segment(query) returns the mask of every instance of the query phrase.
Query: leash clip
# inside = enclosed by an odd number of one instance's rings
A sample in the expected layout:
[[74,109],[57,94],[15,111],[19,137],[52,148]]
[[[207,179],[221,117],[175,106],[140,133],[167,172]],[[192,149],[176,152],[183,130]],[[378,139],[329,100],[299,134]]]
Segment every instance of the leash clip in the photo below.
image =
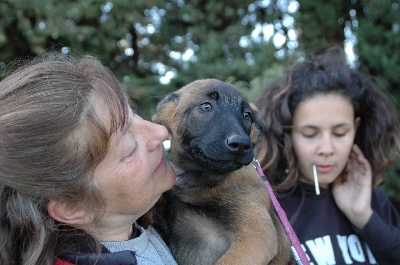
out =
[[254,165],[255,168],[260,167],[261,167],[260,163],[259,162],[256,158],[253,158],[253,162],[257,165]]
[[268,181],[267,178],[264,173],[258,160],[254,158],[253,159],[253,165],[258,173],[261,177],[264,182],[267,181]]

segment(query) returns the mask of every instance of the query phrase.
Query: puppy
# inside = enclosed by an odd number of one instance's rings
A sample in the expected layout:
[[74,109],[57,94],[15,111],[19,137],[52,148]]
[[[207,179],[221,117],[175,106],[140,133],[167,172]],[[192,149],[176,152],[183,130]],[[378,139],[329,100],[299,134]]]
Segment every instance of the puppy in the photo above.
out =
[[227,264],[238,265],[295,264],[289,239],[275,213],[267,190],[260,176],[253,165],[253,146],[262,135],[263,121],[258,117],[258,113],[240,92],[232,86],[215,79],[206,79],[193,82],[166,96],[158,105],[153,118],[154,122],[164,125],[170,133],[171,145],[169,155],[177,174],[177,181],[173,188],[164,194],[164,211],[168,232],[165,238],[178,264],[187,265]]

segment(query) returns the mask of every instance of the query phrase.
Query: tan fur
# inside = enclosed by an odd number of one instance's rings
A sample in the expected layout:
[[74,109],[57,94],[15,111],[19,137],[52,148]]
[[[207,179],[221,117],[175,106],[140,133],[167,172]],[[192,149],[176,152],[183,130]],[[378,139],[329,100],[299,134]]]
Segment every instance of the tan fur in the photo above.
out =
[[[228,250],[216,261],[216,265],[238,265],[295,264],[290,247],[290,241],[274,211],[268,192],[253,163],[226,174],[221,182],[214,185],[200,187],[189,187],[185,189],[172,189],[171,193],[180,200],[176,209],[172,211],[180,211],[181,203],[193,206],[204,205],[220,205],[216,202],[225,202],[229,207],[220,209],[221,215],[229,210],[228,220],[219,222],[205,214],[195,214],[182,208],[182,213],[176,213],[179,217],[169,233],[182,233],[181,238],[186,236],[179,228],[185,229],[189,225],[191,231],[187,236],[206,238],[216,246],[224,246],[225,242],[219,245],[219,241],[226,237],[230,240]],[[172,162],[180,164],[185,156],[185,147],[181,146],[184,129],[191,126],[191,122],[202,117],[194,115],[190,120],[185,119],[186,112],[195,104],[197,97],[202,97],[210,91],[210,86],[215,86],[214,80],[207,80],[199,83],[191,84],[179,90],[165,99],[160,103],[152,120],[166,126],[170,134],[172,145],[170,155]],[[208,264],[203,257],[196,258],[195,255],[212,255],[212,250],[204,254],[202,250],[180,249],[180,247],[185,248],[185,243],[171,249],[179,264]],[[262,130],[259,123],[252,122],[250,136],[253,144],[259,140]],[[189,172],[197,167],[188,165],[182,171]],[[208,177],[217,173],[204,173]],[[179,224],[179,220],[185,220],[185,224]],[[254,117],[257,111],[253,109]]]

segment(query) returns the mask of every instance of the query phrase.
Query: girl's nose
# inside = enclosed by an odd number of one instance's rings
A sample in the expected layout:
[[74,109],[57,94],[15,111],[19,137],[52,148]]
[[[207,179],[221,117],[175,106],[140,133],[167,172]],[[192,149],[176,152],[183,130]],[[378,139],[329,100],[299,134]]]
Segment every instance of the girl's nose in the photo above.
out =
[[321,137],[321,140],[319,144],[318,151],[318,155],[327,156],[329,156],[333,154],[334,150],[333,146],[332,137],[328,136],[329,135],[325,135]]

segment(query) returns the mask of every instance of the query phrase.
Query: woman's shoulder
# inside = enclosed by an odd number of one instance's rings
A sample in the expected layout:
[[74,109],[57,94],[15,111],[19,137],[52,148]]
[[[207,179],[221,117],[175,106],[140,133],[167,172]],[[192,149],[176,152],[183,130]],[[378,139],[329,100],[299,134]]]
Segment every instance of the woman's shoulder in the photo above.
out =
[[141,231],[141,235],[136,239],[142,238],[141,244],[136,246],[138,247],[136,254],[138,259],[138,263],[143,264],[167,264],[176,265],[176,262],[173,257],[168,247],[161,237],[159,233],[151,226],[144,228],[136,224],[136,227],[139,227]]
[[55,258],[55,260],[54,265],[75,265],[75,264],[68,262],[58,258]]

